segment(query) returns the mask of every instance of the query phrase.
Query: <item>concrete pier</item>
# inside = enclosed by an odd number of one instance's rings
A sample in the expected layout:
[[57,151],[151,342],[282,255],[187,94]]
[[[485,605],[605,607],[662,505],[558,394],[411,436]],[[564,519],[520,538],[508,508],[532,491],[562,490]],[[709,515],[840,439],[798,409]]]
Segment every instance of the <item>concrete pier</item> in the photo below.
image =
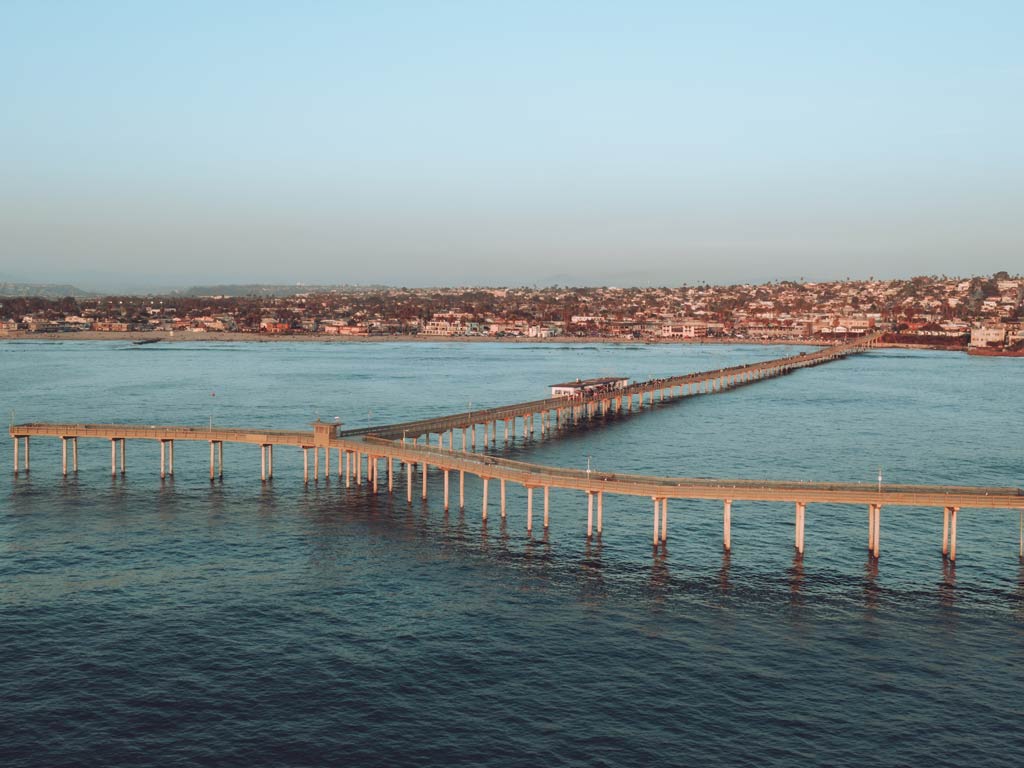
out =
[[[489,481],[500,481],[502,517],[506,516],[506,482],[515,482],[527,489],[527,531],[533,531],[533,488],[544,488],[544,527],[549,525],[551,487],[584,491],[587,495],[587,537],[593,537],[595,497],[598,535],[603,531],[603,493],[653,499],[653,545],[667,541],[669,499],[719,499],[723,504],[723,549],[731,551],[731,507],[734,500],[788,502],[795,505],[794,544],[799,555],[804,553],[806,503],[867,504],[869,513],[869,553],[877,559],[880,551],[880,517],[882,504],[943,509],[943,554],[956,561],[956,517],[960,507],[1024,510],[1024,492],[1017,488],[892,485],[882,488],[869,483],[828,483],[799,481],[717,480],[639,476],[536,465],[467,450],[479,424],[484,424],[484,447],[497,441],[498,422],[504,423],[505,438],[512,441],[520,419],[524,440],[531,438],[539,425],[541,437],[553,438],[584,418],[631,413],[635,397],[638,409],[654,407],[657,395],[659,408],[676,398],[743,385],[834,360],[870,347],[870,340],[857,344],[836,346],[816,352],[729,369],[632,384],[620,392],[570,400],[555,398],[412,422],[339,432],[336,426],[315,422],[313,432],[164,426],[40,423],[12,425],[9,430],[14,442],[14,472],[30,469],[29,445],[31,436],[47,436],[61,439],[61,475],[68,474],[68,449],[70,441],[73,471],[77,471],[77,444],[80,437],[111,440],[111,473],[116,476],[119,447],[121,474],[125,473],[127,439],[160,441],[161,477],[173,476],[175,441],[206,441],[210,450],[210,479],[223,474],[223,443],[254,443],[261,447],[261,480],[273,478],[273,446],[292,445],[303,450],[303,482],[309,483],[309,449],[314,450],[314,480],[319,480],[319,450],[323,448],[325,477],[330,478],[330,451],[337,450],[339,478],[343,470],[348,488],[354,472],[357,485],[362,483],[362,456],[367,455],[367,478],[375,493],[379,487],[381,459],[387,462],[388,490],[393,491],[393,462],[398,461],[406,468],[407,502],[412,502],[412,481],[417,465],[422,469],[422,497],[427,498],[428,467],[432,465],[443,472],[445,510],[449,507],[450,472],[459,471],[459,507],[465,508],[465,472],[471,472],[482,479],[482,519],[486,519]],[[1024,515],[1019,516],[1019,556],[1024,558]],[[456,431],[462,430],[462,451],[453,450],[453,437]],[[614,423],[604,418],[591,424]],[[429,436],[438,435],[435,446]]]

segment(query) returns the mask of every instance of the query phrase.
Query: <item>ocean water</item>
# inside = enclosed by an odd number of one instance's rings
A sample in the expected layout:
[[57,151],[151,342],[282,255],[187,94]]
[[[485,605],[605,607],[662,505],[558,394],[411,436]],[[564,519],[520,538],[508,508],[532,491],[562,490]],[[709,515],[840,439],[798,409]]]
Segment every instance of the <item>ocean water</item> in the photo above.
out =
[[[804,558],[793,557],[793,508],[782,504],[734,503],[731,556],[721,550],[721,509],[717,503],[671,501],[668,548],[651,551],[649,500],[608,497],[602,539],[586,542],[584,495],[553,490],[550,531],[525,534],[525,494],[509,485],[509,517],[500,520],[493,489],[488,524],[480,521],[480,485],[467,477],[467,507],[444,514],[436,473],[427,504],[323,481],[304,487],[300,451],[277,449],[273,483],[260,484],[258,447],[226,445],[224,482],[209,483],[207,445],[177,443],[174,480],[160,481],[158,445],[129,441],[127,476],[110,478],[108,444],[82,439],[79,475],[61,478],[59,440],[32,441],[32,472],[12,477],[12,440],[0,444],[0,766],[563,766],[1024,765],[1024,571],[1019,561],[1017,512],[961,510],[955,569],[940,558],[941,510],[888,507],[882,513],[880,561],[867,560],[867,510],[834,504],[808,506]],[[136,347],[120,342],[0,342],[0,405],[16,421],[124,422],[301,428],[317,417],[361,426],[543,397],[548,384],[569,378],[617,374],[644,379],[790,354],[783,347],[475,344],[168,343]],[[886,349],[715,395],[702,396],[497,451],[512,458],[577,467],[689,476],[870,481],[973,484],[1024,486],[1023,360]]]

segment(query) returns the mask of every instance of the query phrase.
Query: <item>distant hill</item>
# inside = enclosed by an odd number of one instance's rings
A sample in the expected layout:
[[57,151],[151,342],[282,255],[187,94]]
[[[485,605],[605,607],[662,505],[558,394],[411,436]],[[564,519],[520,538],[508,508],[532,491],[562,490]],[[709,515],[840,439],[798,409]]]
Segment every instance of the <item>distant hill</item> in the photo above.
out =
[[51,299],[68,297],[83,298],[99,296],[99,294],[83,290],[72,285],[64,284],[43,284],[0,282],[0,297],[38,297]]
[[320,285],[293,284],[289,285],[260,284],[227,284],[223,285],[195,286],[186,289],[173,291],[171,295],[191,297],[202,297],[213,296],[236,297],[254,296],[261,297],[287,297],[299,294],[332,292],[337,291],[359,292],[383,289],[385,286]]

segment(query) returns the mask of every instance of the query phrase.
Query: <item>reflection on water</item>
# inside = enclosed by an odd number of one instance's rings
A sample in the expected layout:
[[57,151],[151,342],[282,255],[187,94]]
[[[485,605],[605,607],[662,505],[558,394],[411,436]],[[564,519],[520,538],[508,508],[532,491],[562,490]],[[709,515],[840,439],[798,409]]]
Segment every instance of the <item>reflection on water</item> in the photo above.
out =
[[801,553],[794,551],[792,562],[788,570],[790,601],[791,606],[802,605],[801,594],[805,577],[804,564],[804,557]]
[[952,608],[956,600],[956,566],[955,562],[943,556],[942,561],[942,578],[939,584],[939,599],[940,605],[944,608]]
[[864,566],[864,576],[863,587],[864,605],[869,615],[874,613],[879,607],[880,589],[878,582],[879,574],[879,561],[868,552]]
[[648,585],[648,590],[653,602],[660,605],[665,603],[671,583],[671,575],[668,563],[668,553],[667,546],[656,548],[651,564]]
[[730,591],[731,587],[729,579],[729,574],[731,563],[731,553],[727,550],[722,553],[721,564],[718,573],[718,582],[719,588],[722,594],[726,594]]

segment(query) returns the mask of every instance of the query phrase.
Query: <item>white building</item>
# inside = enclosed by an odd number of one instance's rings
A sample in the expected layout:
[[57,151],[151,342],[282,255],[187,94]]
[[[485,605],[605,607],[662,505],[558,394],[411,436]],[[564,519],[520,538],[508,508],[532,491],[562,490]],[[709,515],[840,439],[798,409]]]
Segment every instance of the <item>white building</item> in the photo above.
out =
[[999,325],[989,325],[971,328],[970,346],[974,347],[1003,346],[1006,340],[1007,332],[1005,326]]
[[629,384],[629,379],[620,377],[604,377],[583,380],[579,379],[572,382],[551,385],[551,397],[579,397],[607,392],[613,392],[626,388]]

